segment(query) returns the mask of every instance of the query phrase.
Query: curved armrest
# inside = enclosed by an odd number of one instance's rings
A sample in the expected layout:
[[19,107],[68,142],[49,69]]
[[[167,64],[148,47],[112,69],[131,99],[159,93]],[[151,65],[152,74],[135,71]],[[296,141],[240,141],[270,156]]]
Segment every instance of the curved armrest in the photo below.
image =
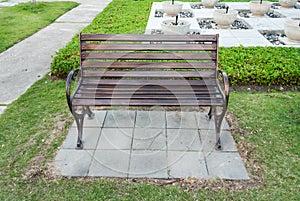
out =
[[70,73],[68,75],[66,83],[66,96],[68,105],[71,112],[72,113],[73,113],[72,110],[72,97],[70,95],[71,85],[72,81],[75,81],[75,78],[74,78],[76,74],[77,76],[79,69],[77,69],[70,71]]
[[218,70],[218,72],[222,75],[222,79],[224,86],[225,99],[226,103],[226,107],[227,109],[229,98],[229,82],[228,77],[225,71],[221,70]]

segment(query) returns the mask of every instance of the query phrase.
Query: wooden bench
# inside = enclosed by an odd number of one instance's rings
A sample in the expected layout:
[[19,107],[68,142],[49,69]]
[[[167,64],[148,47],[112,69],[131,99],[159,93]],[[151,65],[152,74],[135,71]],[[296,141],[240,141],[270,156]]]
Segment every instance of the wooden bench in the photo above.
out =
[[[79,38],[80,46],[80,69],[71,71],[67,77],[66,92],[68,106],[76,121],[78,132],[78,136],[77,147],[82,148],[83,123],[86,113],[90,118],[94,115],[89,106],[174,106],[178,107],[187,106],[205,106],[210,107],[208,115],[209,119],[214,117],[216,132],[216,148],[221,149],[220,132],[221,124],[226,112],[229,98],[229,87],[227,75],[224,71],[218,70],[218,35],[141,35],[119,34],[114,35],[96,34],[80,34]],[[71,83],[77,74],[78,84],[71,97],[70,94]]]

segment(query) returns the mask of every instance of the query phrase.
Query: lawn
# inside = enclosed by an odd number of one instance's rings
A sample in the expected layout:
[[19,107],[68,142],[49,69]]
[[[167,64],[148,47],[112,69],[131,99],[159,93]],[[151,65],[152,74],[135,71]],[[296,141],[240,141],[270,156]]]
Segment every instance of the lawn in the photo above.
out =
[[234,137],[238,144],[241,154],[246,161],[246,165],[252,179],[247,182],[235,181],[237,182],[216,180],[208,181],[195,181],[194,186],[187,179],[185,187],[180,187],[180,182],[173,186],[156,186],[153,181],[148,183],[140,180],[134,182],[127,180],[76,178],[64,178],[54,177],[50,164],[66,135],[67,130],[73,120],[70,116],[67,107],[64,91],[65,81],[53,81],[46,77],[33,85],[25,94],[12,104],[8,108],[0,117],[1,139],[0,137],[1,154],[0,167],[1,189],[0,200],[21,200],[25,199],[44,200],[56,200],[67,199],[72,200],[91,199],[104,200],[108,199],[137,200],[174,200],[215,199],[274,200],[278,198],[294,200],[299,200],[299,164],[300,96],[300,92],[232,92],[229,106],[229,110],[235,117],[240,126],[239,132],[234,132]]
[[15,6],[9,7],[3,7],[0,11],[0,53],[10,47],[36,32],[54,21],[60,16],[78,5],[76,2],[39,2],[34,4],[30,3],[22,3]]
[[[122,200],[299,200],[300,179],[299,167],[300,95],[300,91],[236,92],[231,91],[228,116],[232,125],[233,135],[251,177],[251,181],[199,180],[186,179],[171,185],[160,186],[153,180],[146,181],[140,180],[130,180],[99,178],[64,178],[55,176],[51,165],[56,153],[59,149],[73,120],[68,110],[65,97],[65,80],[53,80],[47,76],[37,82],[23,95],[17,100],[8,106],[7,110],[0,117],[0,185],[1,191],[0,200]],[[115,0],[94,22],[103,22],[105,17],[113,21],[104,25],[106,31],[111,30],[122,33],[122,24],[121,17],[129,15],[126,11],[129,5],[134,5],[131,1]],[[137,27],[130,25],[134,32],[140,33],[147,20],[147,15],[137,16]],[[151,4],[150,0],[135,1],[140,9]],[[84,31],[93,30],[92,25]],[[119,15],[115,21],[111,15],[115,16]],[[150,11],[150,6],[149,9],[140,13]]]

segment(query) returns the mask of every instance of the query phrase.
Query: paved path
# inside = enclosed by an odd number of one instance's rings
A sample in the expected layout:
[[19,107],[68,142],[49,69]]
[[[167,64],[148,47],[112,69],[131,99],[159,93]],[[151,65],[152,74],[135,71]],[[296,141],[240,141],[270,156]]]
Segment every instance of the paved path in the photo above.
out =
[[[50,71],[51,57],[59,49],[65,46],[70,41],[73,36],[89,24],[91,23],[95,16],[103,10],[112,0],[71,0],[80,3],[80,5],[59,18],[53,23],[31,36],[22,41],[0,54],[0,104],[9,104],[15,100],[27,90],[31,85]],[[30,0],[13,0],[5,4],[12,5],[21,2],[25,2]],[[5,108],[6,107],[0,106],[0,114],[2,113]],[[58,1],[56,0],[47,0],[50,1]]]
[[223,150],[217,152],[214,148],[215,137],[214,120],[208,121],[204,113],[188,112],[141,111],[115,110],[113,111],[97,111],[94,119],[90,120],[87,118],[84,123],[84,135],[83,139],[84,149],[80,150],[75,149],[77,136],[75,124],[70,129],[67,137],[57,155],[54,162],[57,174],[67,176],[91,176],[143,178],[182,178],[191,177],[202,178],[245,179],[249,179],[249,177],[242,160],[238,152],[233,139],[228,129],[228,125],[225,121],[222,126],[221,138]]

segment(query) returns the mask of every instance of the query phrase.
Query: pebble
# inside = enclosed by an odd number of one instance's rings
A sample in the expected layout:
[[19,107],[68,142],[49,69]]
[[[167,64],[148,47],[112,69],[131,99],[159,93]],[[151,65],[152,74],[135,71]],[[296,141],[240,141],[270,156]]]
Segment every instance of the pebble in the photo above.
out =
[[279,9],[281,6],[278,2],[276,3],[272,3],[271,8],[274,9]]
[[[197,3],[199,4],[192,3],[194,4],[190,4],[191,8],[194,9],[200,9],[205,8],[202,3]],[[217,3],[215,6],[216,9],[224,9],[228,6],[224,3]]]
[[281,18],[283,17],[279,14],[274,12],[267,12],[266,15],[272,18]]
[[164,14],[162,11],[158,10],[156,10],[154,16],[155,17],[160,17],[158,18],[163,17],[163,13]]
[[[153,29],[152,31],[151,29],[151,34],[154,35],[164,34],[162,30],[158,29]],[[189,32],[186,34],[191,35],[200,35],[200,32],[192,31],[194,32]]]
[[[211,19],[201,19],[198,23],[201,29],[218,29],[217,24]],[[244,22],[237,20],[235,20],[233,24],[230,27],[230,29],[249,29],[249,28]]]
[[242,17],[246,18],[250,18],[251,12],[250,10],[240,10],[238,13],[239,16]]
[[192,9],[201,9],[205,7],[203,5],[199,3],[200,4],[192,4],[190,5]]
[[232,25],[232,28],[235,29],[249,29],[249,27],[247,25],[240,21],[237,20],[236,19]]
[[215,6],[215,8],[220,9],[226,9],[227,5],[224,3],[217,3]]
[[[180,12],[179,15],[180,18],[190,18],[194,17],[194,15],[192,11],[188,10],[184,10]],[[156,10],[154,16],[155,17],[161,18],[165,15],[164,14],[163,10]]]
[[262,32],[261,34],[270,42],[274,45],[286,45],[278,39],[280,38],[278,37],[288,37],[285,34],[281,33],[268,33]]
[[[249,10],[240,10],[238,13],[238,14],[240,17],[249,18],[251,17],[251,11]],[[266,16],[273,18],[282,18],[285,17],[280,14],[276,12],[272,11],[271,11],[267,13],[266,12]]]
[[193,12],[188,10],[183,10],[183,11],[179,13],[179,17],[184,18],[190,18],[194,17]]

